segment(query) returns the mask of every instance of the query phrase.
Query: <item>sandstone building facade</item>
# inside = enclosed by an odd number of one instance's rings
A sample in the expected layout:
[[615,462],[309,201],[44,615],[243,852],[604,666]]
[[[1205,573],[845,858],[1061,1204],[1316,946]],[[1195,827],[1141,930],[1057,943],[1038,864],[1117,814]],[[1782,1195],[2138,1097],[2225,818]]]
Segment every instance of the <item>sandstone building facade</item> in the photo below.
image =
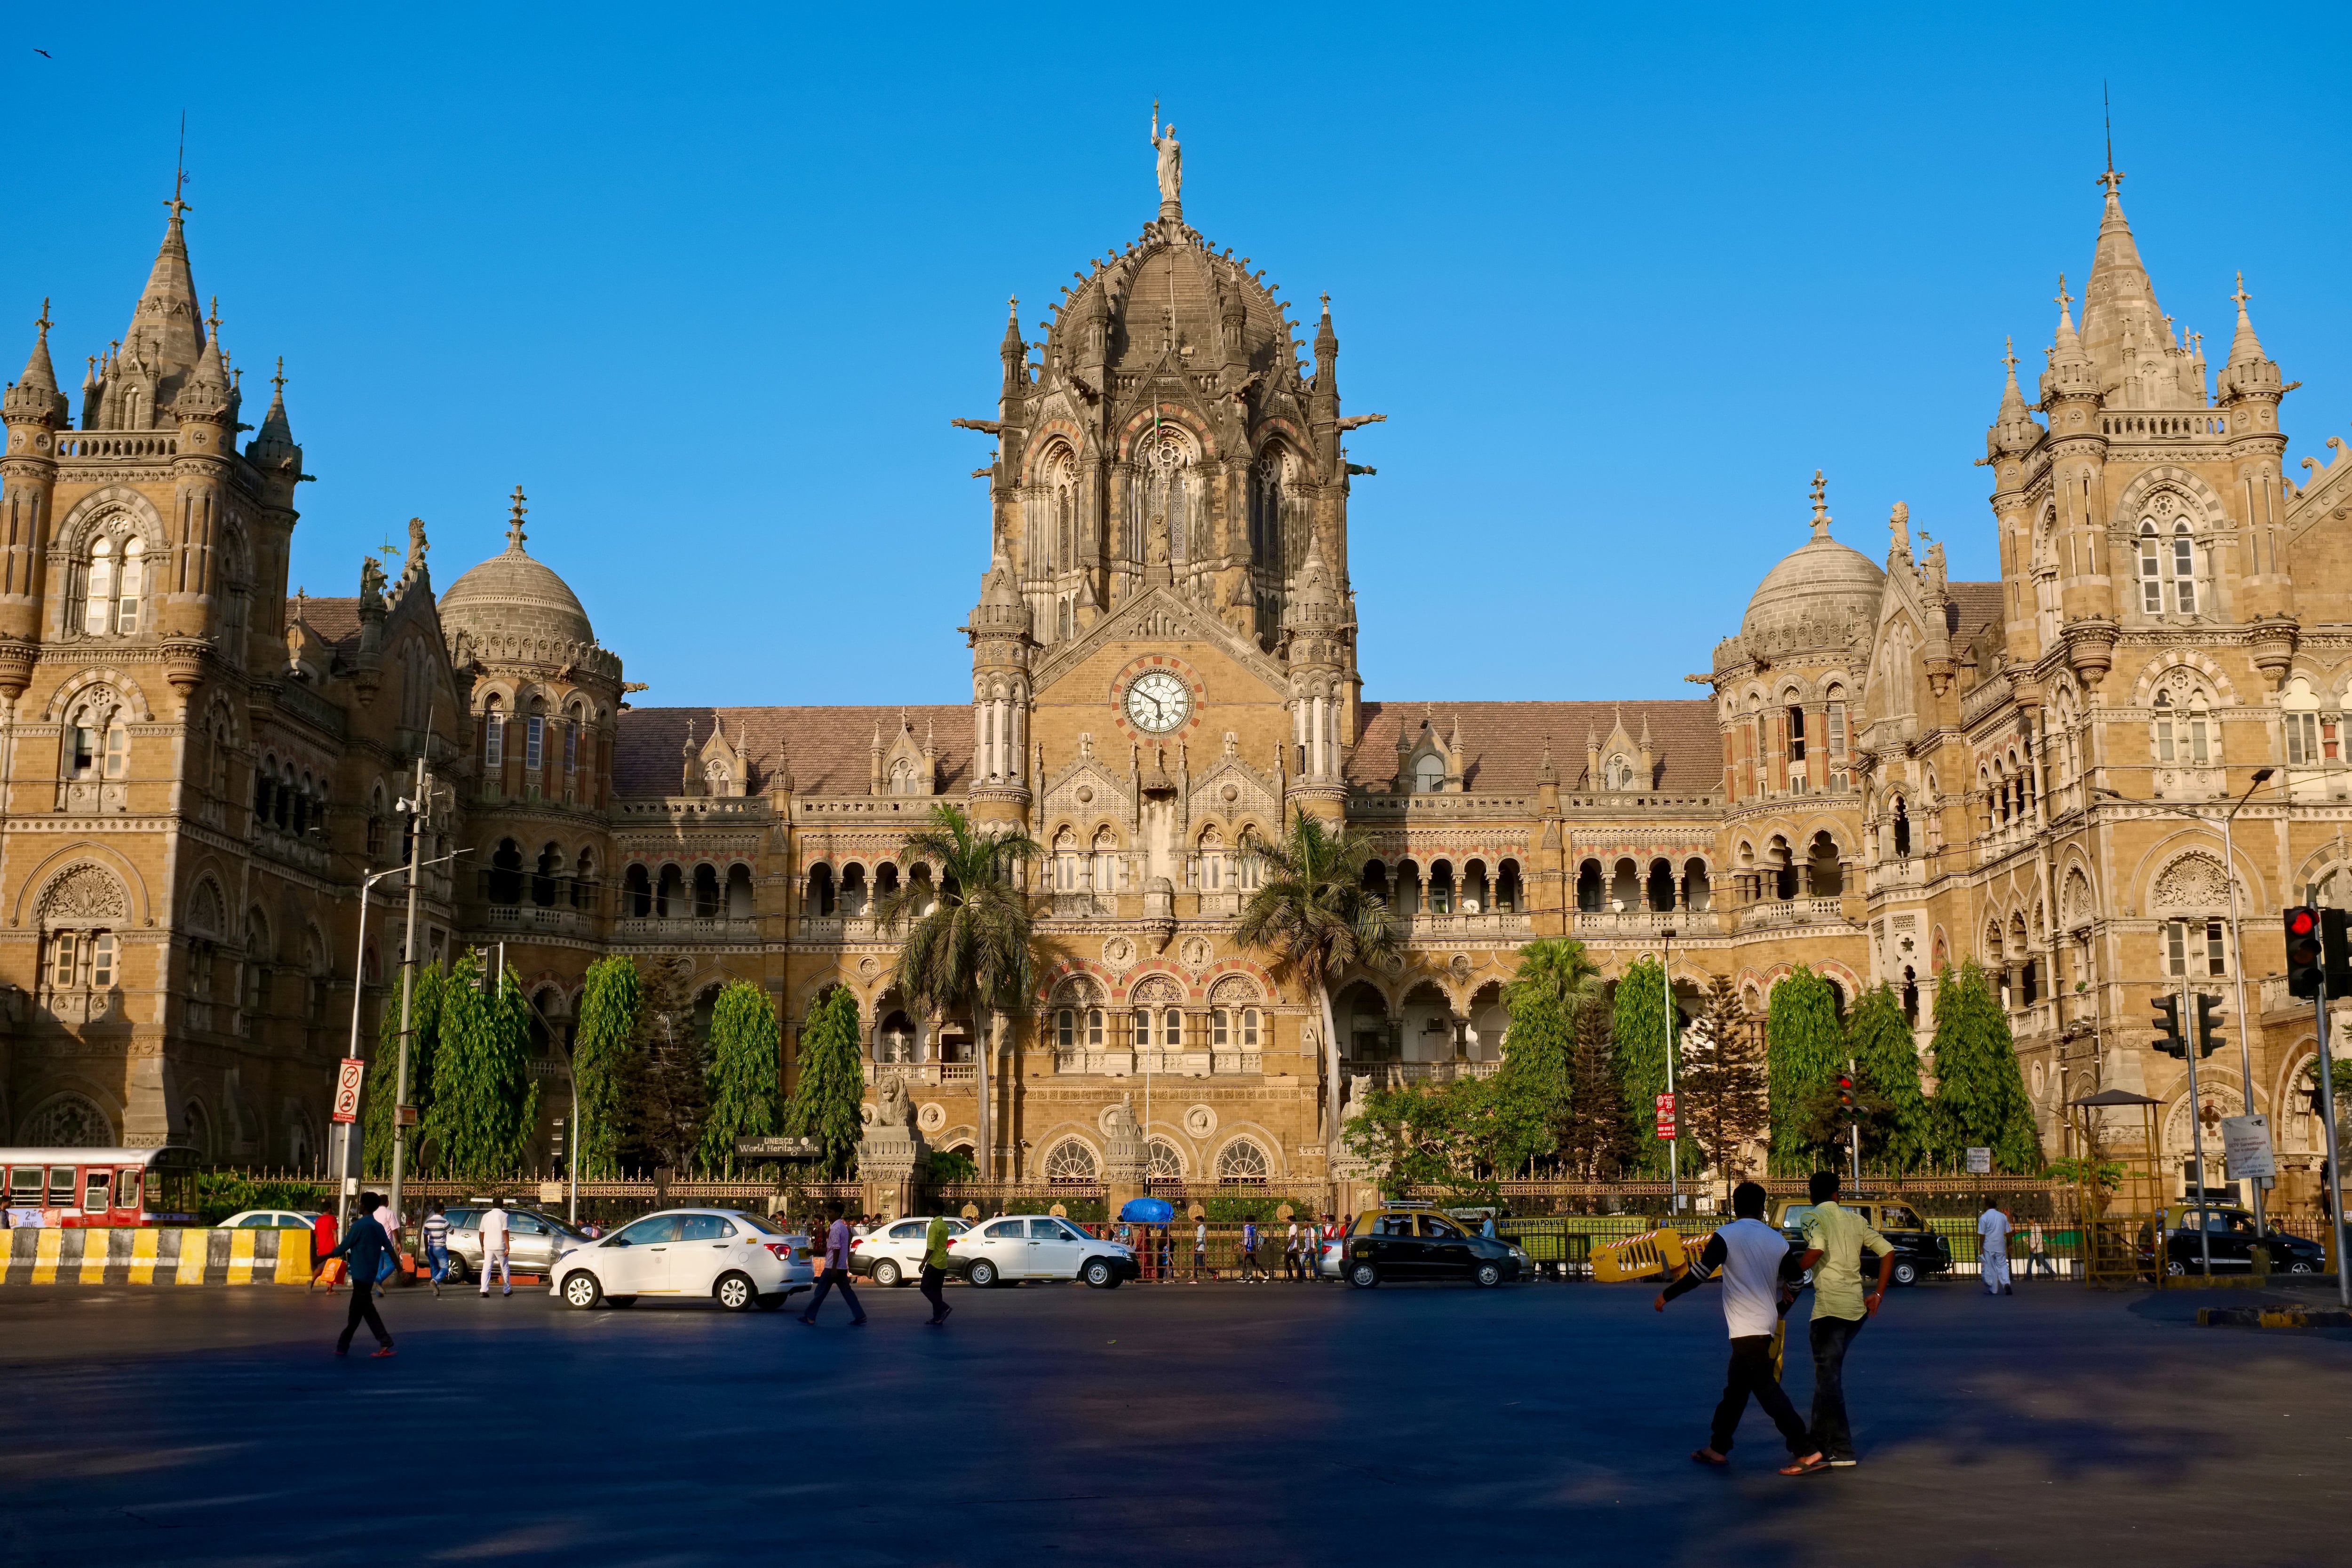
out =
[[[1940,545],[1916,554],[1899,503],[1877,560],[1834,538],[1824,483],[1689,700],[1388,703],[1361,691],[1350,569],[1349,434],[1381,416],[1343,413],[1328,300],[1307,332],[1257,270],[1184,224],[1170,132],[1158,215],[1066,287],[1034,342],[1007,319],[994,416],[959,421],[993,441],[968,703],[901,708],[631,708],[622,664],[559,575],[530,553],[519,489],[506,550],[435,591],[422,523],[389,578],[370,555],[353,598],[289,598],[287,562],[302,465],[280,391],[242,447],[240,376],[197,303],[178,205],[124,340],[90,361],[78,400],[58,389],[44,316],[26,373],[7,390],[0,511],[0,684],[8,728],[0,841],[0,979],[7,984],[0,1115],[19,1142],[183,1142],[226,1162],[312,1164],[358,991],[363,1043],[400,959],[398,922],[380,890],[362,942],[359,879],[400,858],[416,758],[439,790],[425,896],[424,957],[501,942],[546,1022],[551,1080],[587,963],[614,952],[672,966],[689,995],[749,979],[773,997],[788,1038],[828,987],[856,994],[877,1075],[901,1078],[922,1136],[1015,1180],[1099,1180],[1131,1100],[1154,1175],[1314,1194],[1330,1176],[1319,1021],[1289,977],[1232,939],[1256,872],[1240,847],[1299,809],[1364,828],[1404,942],[1393,969],[1343,976],[1333,1003],[1348,1084],[1491,1072],[1508,1031],[1500,990],[1528,939],[1572,933],[1615,970],[1664,946],[1687,1008],[1722,972],[1757,1004],[1799,963],[1853,994],[1891,981],[1929,1031],[1937,969],[1972,955],[2000,976],[2047,1142],[2073,1095],[2122,1086],[2162,1099],[2167,1153],[2185,1152],[2191,1116],[2268,1110],[2289,1165],[2315,1164],[2319,1136],[2302,1092],[2313,1021],[2284,996],[2275,913],[2284,902],[2352,899],[2343,710],[2352,674],[2351,464],[2284,473],[2283,380],[2244,309],[2219,369],[2159,310],[2110,177],[2078,326],[2063,285],[2049,362],[2029,398],[2011,364],[1986,443],[1999,581],[1948,582]],[[942,799],[1046,847],[1030,879],[1052,955],[1033,1009],[982,1043],[969,1020],[916,1017],[898,997],[874,900],[931,870],[902,854],[906,832]],[[2204,1108],[2189,1105],[2179,1063],[2149,1051],[2148,996],[2188,974],[2252,1036],[2251,1082],[2234,1046],[2203,1065]],[[978,1050],[991,1050],[991,1150],[979,1151]],[[2217,823],[2249,788],[2225,869]],[[2247,952],[2228,940],[2233,876]]]

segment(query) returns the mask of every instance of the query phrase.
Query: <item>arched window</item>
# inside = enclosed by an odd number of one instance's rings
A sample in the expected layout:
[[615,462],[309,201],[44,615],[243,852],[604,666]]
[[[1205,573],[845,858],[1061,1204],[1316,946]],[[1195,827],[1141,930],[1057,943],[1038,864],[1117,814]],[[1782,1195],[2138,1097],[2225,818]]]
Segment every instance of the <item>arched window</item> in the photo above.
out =
[[2161,615],[2163,607],[2161,574],[2162,563],[2154,519],[2143,519],[2139,529],[2138,568],[2141,584],[2141,608],[2145,614]]
[[2159,690],[2151,701],[2155,711],[2154,726],[2157,758],[2161,763],[2177,762],[2176,720],[2169,692]]
[[1044,1163],[1043,1173],[1047,1183],[1056,1184],[1093,1184],[1098,1178],[1098,1167],[1092,1150],[1076,1139],[1065,1139],[1049,1151]]
[[559,883],[563,875],[565,858],[559,845],[551,841],[543,847],[538,857],[530,886],[531,902],[538,907],[550,908],[555,905]]
[[112,598],[115,578],[114,542],[110,538],[101,537],[93,545],[89,571],[84,630],[90,635],[104,635],[110,628]]
[[1635,787],[1635,771],[1633,762],[1622,754],[1611,756],[1604,768],[1606,788],[1615,791],[1626,791]]
[[503,702],[499,696],[494,693],[486,698],[484,708],[484,728],[483,756],[486,769],[496,770],[503,767],[505,734]]
[[[721,905],[720,887],[716,868],[709,861],[696,865],[693,876],[693,915],[701,918],[716,917],[719,912]],[[859,885],[860,897],[857,910],[863,912],[863,882]],[[859,868],[851,868],[852,872],[862,874]],[[845,877],[845,892],[848,879]]]
[[2198,605],[2192,530],[2188,521],[2184,519],[2175,524],[2172,541],[2172,566],[2176,603],[2179,614],[2186,616],[2196,614]]
[[575,861],[573,880],[570,891],[570,902],[574,909],[593,909],[595,902],[594,882],[596,865],[593,850],[583,848]]
[[1222,1184],[1263,1185],[1269,1178],[1270,1163],[1265,1152],[1255,1141],[1241,1137],[1230,1143],[1219,1153],[1216,1163],[1217,1179]]
[[1222,836],[1213,824],[1203,829],[1199,838],[1200,886],[1204,892],[1223,891],[1227,882],[1225,858]]
[[1443,758],[1433,753],[1427,753],[1419,758],[1414,764],[1414,786],[1416,793],[1441,793],[1444,789],[1446,778],[1446,766]]
[[653,893],[650,877],[646,868],[640,864],[633,864],[625,869],[624,883],[624,904],[629,915],[637,918],[647,918],[652,913]]
[[1603,880],[1601,864],[1597,859],[1587,858],[1580,863],[1578,875],[1576,897],[1578,909],[1582,911],[1596,912],[1601,910],[1604,897]]
[[519,844],[511,837],[502,839],[492,852],[490,868],[486,879],[488,899],[492,904],[508,906],[518,905],[521,900],[523,879],[523,853]]
[[1106,825],[1097,831],[1093,839],[1092,890],[1101,894],[1115,891],[1118,884],[1118,869],[1117,837],[1112,828]]
[[1896,796],[1894,805],[1893,835],[1895,852],[1898,858],[1907,858],[1911,850],[1910,825],[1905,798]]
[[830,916],[835,910],[835,895],[833,873],[829,865],[821,863],[810,868],[803,912],[812,916]]

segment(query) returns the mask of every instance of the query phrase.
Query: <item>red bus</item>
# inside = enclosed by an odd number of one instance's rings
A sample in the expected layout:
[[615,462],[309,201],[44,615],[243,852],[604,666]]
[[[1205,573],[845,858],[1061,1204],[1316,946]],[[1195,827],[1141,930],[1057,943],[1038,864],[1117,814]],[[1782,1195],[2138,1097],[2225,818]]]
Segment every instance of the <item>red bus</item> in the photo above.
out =
[[197,1156],[193,1150],[163,1146],[160,1148],[0,1148],[0,1191],[5,1191],[8,1225],[27,1227],[130,1226],[196,1224]]

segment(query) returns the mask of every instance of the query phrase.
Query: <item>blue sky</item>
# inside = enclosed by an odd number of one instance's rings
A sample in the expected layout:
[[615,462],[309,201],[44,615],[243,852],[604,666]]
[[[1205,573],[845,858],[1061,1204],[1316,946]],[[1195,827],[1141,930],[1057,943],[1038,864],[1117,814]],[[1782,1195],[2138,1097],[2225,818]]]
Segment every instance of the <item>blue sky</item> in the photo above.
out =
[[1994,574],[1979,458],[2011,332],[2032,391],[2062,268],[2079,295],[2097,223],[2101,81],[2111,83],[2125,201],[2164,308],[2226,353],[2232,269],[2245,268],[2257,330],[2290,380],[2291,467],[2352,420],[2352,224],[2333,195],[2352,153],[2341,75],[2352,11],[2135,7],[2127,22],[1975,6],[1948,24],[1854,11],[1279,7],[1187,32],[1181,12],[899,7],[855,16],[776,10],[404,7],[396,17],[245,7],[200,30],[187,10],[134,5],[13,16],[0,26],[0,87],[23,141],[0,178],[0,350],[16,368],[46,294],[61,375],[121,331],[160,234],[180,108],[188,110],[190,236],[199,291],[219,294],[227,348],[257,374],[280,353],[308,471],[292,575],[314,595],[354,592],[360,551],[426,519],[439,582],[500,547],[508,491],[528,490],[532,549],[567,576],[651,703],[954,701],[968,679],[961,625],[985,563],[984,440],[947,422],[992,413],[1005,296],[1020,294],[1031,337],[1060,280],[1154,216],[1148,115],[1157,96],[1185,143],[1187,219],[1304,301],[1332,294],[1348,409],[1391,416],[1354,437],[1353,552],[1368,696],[1409,699],[1685,696],[1766,569],[1805,538],[1807,481],[1824,468],[1838,535],[1879,558],[1894,500],[1948,546],[1956,577]]

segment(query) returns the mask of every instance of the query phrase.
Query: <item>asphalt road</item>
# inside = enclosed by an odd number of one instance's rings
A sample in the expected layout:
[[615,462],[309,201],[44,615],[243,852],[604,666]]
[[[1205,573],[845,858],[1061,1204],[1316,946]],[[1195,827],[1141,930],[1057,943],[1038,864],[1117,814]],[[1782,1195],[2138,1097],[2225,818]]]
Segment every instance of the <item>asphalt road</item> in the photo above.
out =
[[[1751,1409],[1727,1474],[1690,1464],[1721,1379],[1723,1323],[1711,1289],[1654,1315],[1642,1287],[1189,1287],[953,1289],[951,1325],[932,1331],[912,1290],[865,1292],[873,1321],[854,1332],[835,1302],[814,1331],[792,1317],[668,1304],[573,1313],[536,1293],[505,1299],[397,1293],[385,1304],[397,1357],[331,1356],[342,1301],[279,1288],[0,1290],[0,1471],[8,1479],[0,1560],[11,1563],[1450,1563],[1479,1558],[1765,1564],[1840,1563],[2342,1563],[2352,1522],[2352,1334],[2197,1329],[2194,1294],[2110,1295],[2045,1284],[1997,1301],[1966,1282],[1898,1292],[1848,1363],[1861,1467],[1788,1480],[1769,1424]],[[1801,1409],[1811,1373],[1790,1368]]]

